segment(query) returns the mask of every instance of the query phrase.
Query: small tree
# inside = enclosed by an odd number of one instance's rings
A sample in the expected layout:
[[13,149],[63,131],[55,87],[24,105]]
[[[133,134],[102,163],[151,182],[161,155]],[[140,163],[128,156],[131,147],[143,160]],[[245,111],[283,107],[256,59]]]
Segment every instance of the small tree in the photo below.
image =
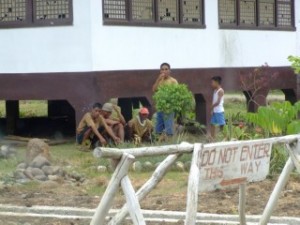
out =
[[177,115],[185,115],[195,109],[195,102],[194,97],[192,93],[185,84],[179,84],[177,85],[164,85],[158,88],[157,92],[154,94],[153,98],[155,102],[157,110],[165,113],[166,114],[174,113]]
[[246,74],[241,74],[240,77],[241,88],[244,92],[245,93],[248,100],[248,107],[252,104],[253,104],[257,106],[261,105],[256,101],[256,98],[265,96],[261,94],[263,92],[270,89],[270,85],[272,80],[277,78],[278,77],[278,73],[273,73],[270,69],[267,63],[265,63],[265,64],[253,70]]

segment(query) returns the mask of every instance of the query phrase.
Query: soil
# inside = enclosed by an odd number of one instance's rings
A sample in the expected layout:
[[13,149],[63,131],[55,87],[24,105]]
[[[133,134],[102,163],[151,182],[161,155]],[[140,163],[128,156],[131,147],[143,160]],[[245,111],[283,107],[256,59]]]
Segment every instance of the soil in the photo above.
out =
[[[61,184],[55,188],[48,188],[42,187],[34,191],[20,188],[21,187],[7,187],[0,191],[0,204],[7,204],[25,206],[30,207],[34,205],[61,206],[96,208],[102,196],[90,196],[84,191],[84,187],[78,187],[65,184]],[[177,184],[175,181],[166,179],[162,181],[156,189],[145,199],[141,203],[142,209],[179,211],[184,211],[186,206],[186,184],[174,192],[172,191]],[[233,188],[228,190],[222,190],[206,193],[200,193],[199,200],[198,211],[207,213],[228,214],[237,214],[238,192],[238,188]],[[300,177],[292,176],[281,195],[277,206],[273,214],[277,216],[285,216],[300,217]],[[262,182],[249,184],[247,186],[247,214],[252,215],[261,214],[266,204],[272,190],[278,178],[268,179]],[[85,221],[76,220],[72,221],[51,219],[25,218],[10,218],[0,217],[0,225],[9,224],[23,224],[27,222],[32,225],[38,225],[42,224],[49,225],[70,225],[89,224]],[[124,204],[124,199],[120,191],[114,203],[114,208],[119,208]],[[133,181],[134,186],[137,188],[145,181]]]

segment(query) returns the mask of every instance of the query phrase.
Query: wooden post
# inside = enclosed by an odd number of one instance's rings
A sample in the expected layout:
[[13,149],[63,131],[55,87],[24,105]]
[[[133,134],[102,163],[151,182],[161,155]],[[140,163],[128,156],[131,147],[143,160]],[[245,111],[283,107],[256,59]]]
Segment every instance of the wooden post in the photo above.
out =
[[201,159],[201,153],[203,146],[202,144],[195,144],[193,155],[190,172],[189,177],[188,185],[187,198],[187,205],[186,214],[185,225],[195,225],[196,221],[197,214],[199,187],[200,173],[200,169],[199,167]]
[[280,175],[278,180],[275,186],[267,204],[265,208],[259,223],[259,225],[267,225],[267,224],[270,219],[272,213],[276,205],[280,195],[280,193],[283,189],[287,183],[289,178],[290,173],[292,172],[295,167],[293,162],[291,158],[289,158],[285,165],[285,166],[281,174]]
[[97,208],[95,213],[90,224],[91,225],[104,225],[106,216],[112,204],[112,201],[117,191],[118,191],[121,180],[127,175],[129,167],[133,162],[135,158],[131,155],[124,153],[112,177],[104,194],[98,207]]
[[240,225],[246,225],[245,207],[246,205],[246,183],[242,184],[240,184],[239,187],[239,217]]
[[182,143],[179,145],[167,145],[165,146],[147,147],[136,148],[124,149],[102,148],[102,147],[95,148],[94,153],[94,157],[99,158],[107,158],[120,159],[120,158],[124,152],[125,153],[132,155],[136,158],[141,157],[153,156],[166,155],[184,153],[190,153],[193,151],[194,145],[192,144],[186,143]]
[[[286,148],[288,149],[290,155],[291,155],[285,165],[284,169],[283,169],[275,186],[267,204],[265,208],[262,216],[260,220],[259,225],[267,225],[267,224],[271,217],[271,215],[276,205],[279,198],[280,193],[288,182],[289,176],[294,169],[295,169],[295,165],[293,161],[294,154],[296,153],[300,154],[300,140],[299,137],[297,141],[292,143],[286,144]],[[297,159],[294,160],[298,161]]]
[[[176,161],[181,155],[170,155],[162,162],[160,164],[156,169],[149,180],[137,191],[136,195],[139,201],[143,200],[157,185],[163,178],[168,170]],[[109,223],[108,225],[120,225],[126,217],[128,213],[128,207],[126,203],[119,212],[112,219]]]
[[140,206],[139,201],[136,196],[135,190],[134,189],[127,175],[121,181],[121,185],[126,199],[127,205],[132,221],[134,225],[146,225]]

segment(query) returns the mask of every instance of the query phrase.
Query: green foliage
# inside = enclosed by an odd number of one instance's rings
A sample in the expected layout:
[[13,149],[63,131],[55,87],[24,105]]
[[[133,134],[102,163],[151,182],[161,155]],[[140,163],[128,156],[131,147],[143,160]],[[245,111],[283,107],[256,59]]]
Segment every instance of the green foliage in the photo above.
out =
[[174,113],[178,115],[184,115],[189,112],[193,110],[194,110],[195,105],[195,101],[192,92],[188,90],[187,85],[183,84],[180,84],[176,85],[164,85],[158,88],[157,92],[155,93],[153,97],[156,105],[157,110],[163,112],[167,114]]
[[273,135],[281,135],[289,133],[297,133],[296,130],[300,128],[294,126],[298,125],[297,120],[298,114],[300,111],[300,101],[293,106],[290,102],[284,101],[286,102],[275,102],[268,106],[263,106],[259,107],[257,113],[247,113],[246,118],[247,121],[263,129],[266,136]]
[[296,74],[300,74],[300,57],[298,56],[289,56],[288,59],[292,64],[291,66],[294,70]]
[[284,147],[278,145],[274,145],[276,146],[273,146],[271,157],[269,175],[277,174],[281,173],[282,170],[285,165],[288,158],[288,154]]
[[224,126],[223,131],[224,139],[227,141],[229,141],[233,139],[238,140],[244,140],[251,139],[251,135],[247,132],[247,125],[246,127],[244,121],[243,123],[244,118],[241,113],[237,113],[235,114],[231,114],[228,118],[227,124]]

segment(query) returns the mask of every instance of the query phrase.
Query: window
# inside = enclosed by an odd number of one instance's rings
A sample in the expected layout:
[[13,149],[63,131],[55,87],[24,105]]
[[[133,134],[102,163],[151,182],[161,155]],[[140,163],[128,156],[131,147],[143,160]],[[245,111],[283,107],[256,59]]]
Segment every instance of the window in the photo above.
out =
[[191,27],[204,27],[203,0],[103,0],[103,14],[104,24],[115,25],[131,25],[154,26],[171,26],[180,27],[184,26]]
[[219,24],[221,28],[234,28],[265,29],[292,30],[295,30],[294,21],[294,0],[219,0]]
[[72,24],[73,15],[72,10],[72,0],[0,0],[0,28],[20,27],[39,26],[68,25]]

